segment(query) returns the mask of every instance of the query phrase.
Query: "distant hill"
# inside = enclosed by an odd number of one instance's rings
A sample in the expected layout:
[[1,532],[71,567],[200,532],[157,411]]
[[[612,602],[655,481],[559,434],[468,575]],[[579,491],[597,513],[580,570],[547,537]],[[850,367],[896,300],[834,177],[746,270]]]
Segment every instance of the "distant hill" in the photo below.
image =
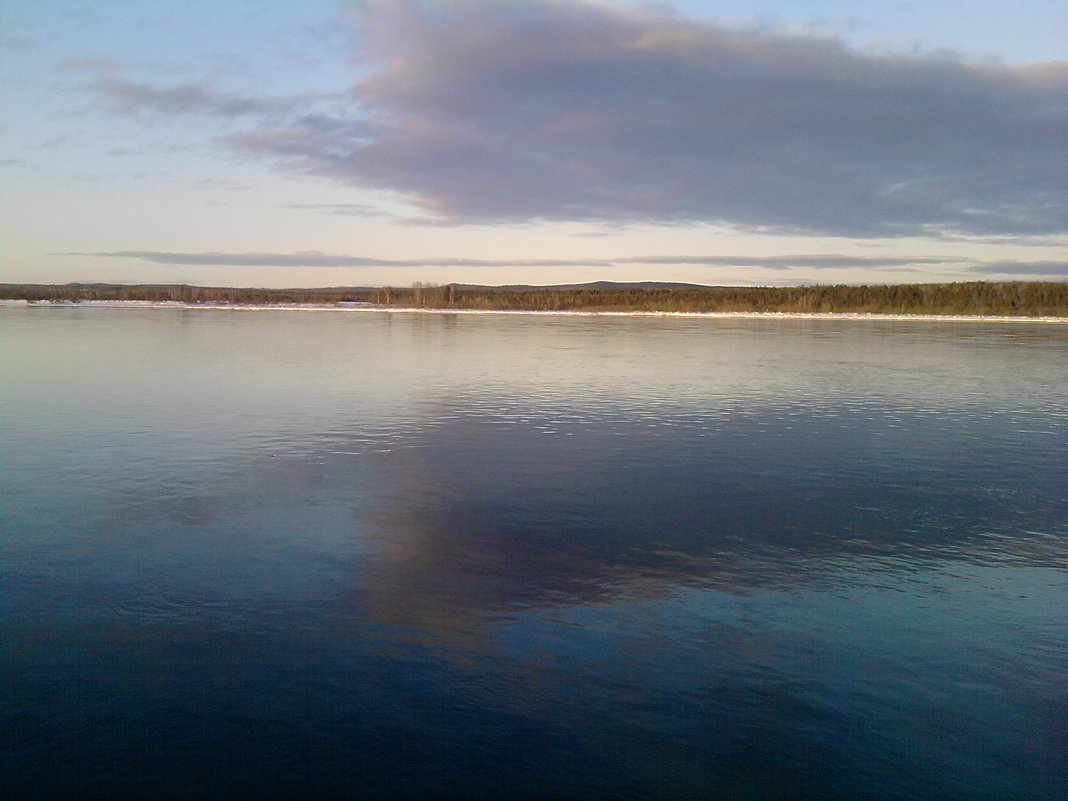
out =
[[481,291],[574,291],[584,290],[675,289],[710,288],[710,285],[676,282],[641,281],[637,282],[616,282],[603,280],[585,283],[550,285],[491,285],[457,284],[458,289]]

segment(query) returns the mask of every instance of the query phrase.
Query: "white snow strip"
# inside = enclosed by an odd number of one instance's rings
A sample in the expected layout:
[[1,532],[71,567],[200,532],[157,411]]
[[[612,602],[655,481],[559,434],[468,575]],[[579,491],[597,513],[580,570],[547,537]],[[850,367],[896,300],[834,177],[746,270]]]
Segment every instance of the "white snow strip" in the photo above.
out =
[[412,308],[349,303],[327,304],[277,304],[263,305],[214,303],[190,304],[174,301],[105,300],[53,301],[30,301],[0,298],[0,306],[19,306],[65,308],[151,308],[193,310],[239,311],[309,311],[408,314],[501,315],[569,317],[624,317],[743,319],[806,319],[884,321],[993,322],[1018,323],[1051,323],[1068,324],[1068,317],[1044,316],[1037,317],[972,315],[927,315],[915,314],[768,312],[694,312],[563,310],[508,310],[445,308]]

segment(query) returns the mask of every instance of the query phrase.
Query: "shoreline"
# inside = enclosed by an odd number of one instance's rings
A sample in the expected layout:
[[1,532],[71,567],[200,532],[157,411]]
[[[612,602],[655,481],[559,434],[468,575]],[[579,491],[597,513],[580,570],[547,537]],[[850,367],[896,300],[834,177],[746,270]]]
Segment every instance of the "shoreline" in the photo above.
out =
[[67,308],[149,308],[183,310],[248,311],[305,311],[419,314],[608,317],[722,319],[805,319],[828,320],[1029,323],[1068,324],[1068,317],[1044,316],[960,315],[933,315],[865,312],[703,312],[639,311],[480,309],[384,306],[360,303],[305,304],[267,304],[185,303],[177,301],[111,300],[55,301],[43,300],[0,299],[0,307]]

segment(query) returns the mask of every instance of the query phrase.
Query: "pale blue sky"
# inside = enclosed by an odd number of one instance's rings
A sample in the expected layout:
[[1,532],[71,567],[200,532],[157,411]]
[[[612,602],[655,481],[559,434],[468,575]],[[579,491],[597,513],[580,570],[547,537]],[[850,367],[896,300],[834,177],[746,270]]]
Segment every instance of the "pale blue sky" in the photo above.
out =
[[282,286],[395,284],[428,281],[555,283],[603,279],[775,284],[1068,277],[1066,164],[1068,160],[1068,7],[1061,0],[884,2],[679,2],[653,4],[525,0],[489,2],[273,2],[0,0],[0,282],[102,281]]

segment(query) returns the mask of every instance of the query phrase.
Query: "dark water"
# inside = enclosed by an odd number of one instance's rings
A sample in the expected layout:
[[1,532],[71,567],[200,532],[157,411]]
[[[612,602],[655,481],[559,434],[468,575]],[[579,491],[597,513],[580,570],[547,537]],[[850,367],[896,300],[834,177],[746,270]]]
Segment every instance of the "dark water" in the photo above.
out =
[[512,317],[0,307],[0,739],[0,797],[108,798],[354,797],[367,798],[1064,799],[1068,718],[1068,326],[1031,324]]

